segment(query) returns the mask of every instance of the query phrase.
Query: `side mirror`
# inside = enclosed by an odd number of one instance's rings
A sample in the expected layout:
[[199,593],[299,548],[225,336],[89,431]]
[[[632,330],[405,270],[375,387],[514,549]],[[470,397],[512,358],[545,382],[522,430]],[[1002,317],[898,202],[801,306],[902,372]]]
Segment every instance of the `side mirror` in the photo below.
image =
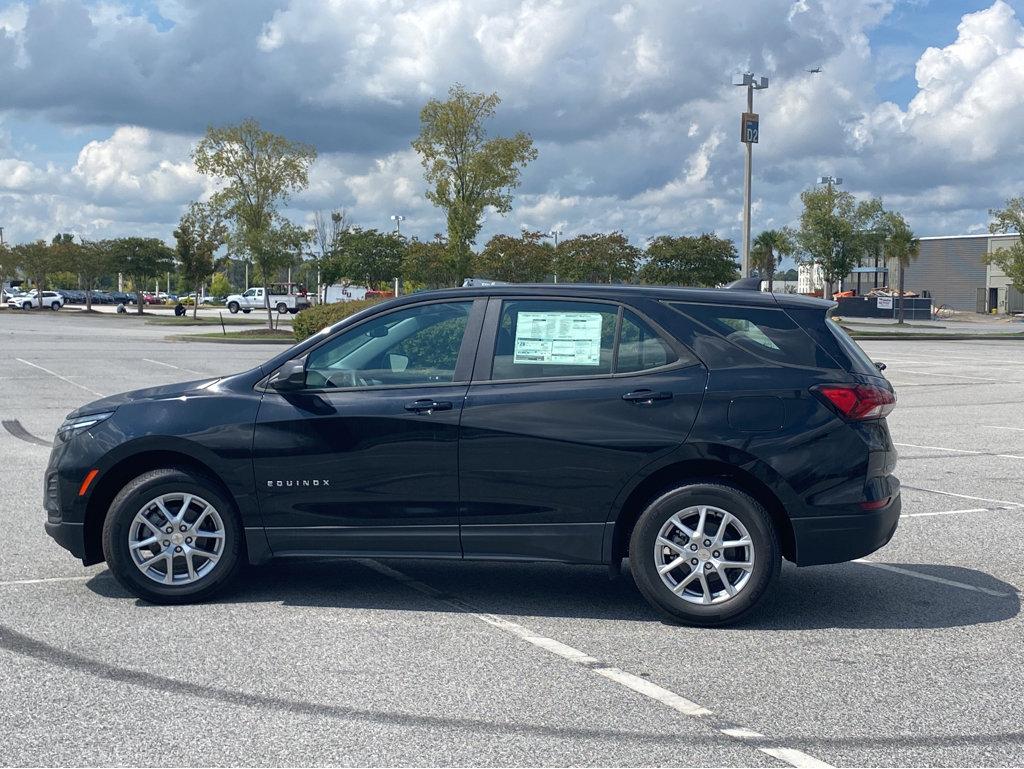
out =
[[302,359],[295,359],[287,362],[270,376],[266,386],[279,392],[288,392],[304,389],[306,385],[306,361]]

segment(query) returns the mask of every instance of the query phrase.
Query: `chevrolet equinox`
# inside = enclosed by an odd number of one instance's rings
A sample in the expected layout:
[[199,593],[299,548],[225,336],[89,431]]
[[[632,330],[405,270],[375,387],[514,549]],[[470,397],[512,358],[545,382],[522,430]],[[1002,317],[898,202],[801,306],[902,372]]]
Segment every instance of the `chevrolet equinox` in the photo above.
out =
[[778,579],[783,557],[801,566],[845,561],[867,555],[890,541],[899,520],[901,486],[892,474],[897,458],[885,418],[895,403],[893,388],[863,351],[828,316],[833,303],[799,296],[764,293],[742,280],[729,289],[561,285],[505,285],[418,293],[362,310],[246,373],[128,392],[96,401],[73,411],[59,429],[44,480],[45,530],[87,566],[104,561],[123,586],[146,602],[175,603],[204,600],[226,585],[244,564],[297,556],[436,558],[619,565],[626,558],[639,590],[658,610],[692,625],[714,625],[734,620],[758,603]]

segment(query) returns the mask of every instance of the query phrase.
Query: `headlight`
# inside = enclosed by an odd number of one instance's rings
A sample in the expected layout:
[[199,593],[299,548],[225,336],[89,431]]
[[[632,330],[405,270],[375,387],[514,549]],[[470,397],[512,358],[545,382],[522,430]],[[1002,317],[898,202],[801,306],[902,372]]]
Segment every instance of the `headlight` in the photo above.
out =
[[57,439],[61,441],[66,441],[73,435],[88,429],[112,416],[114,412],[103,412],[94,414],[84,415],[68,419],[57,429]]

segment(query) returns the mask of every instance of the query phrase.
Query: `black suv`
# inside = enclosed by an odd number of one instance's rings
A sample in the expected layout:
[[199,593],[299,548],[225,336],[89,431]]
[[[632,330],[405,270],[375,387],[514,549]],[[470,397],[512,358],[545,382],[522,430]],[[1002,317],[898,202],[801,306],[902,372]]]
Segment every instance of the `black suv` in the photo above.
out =
[[418,293],[371,307],[306,340],[252,371],[222,378],[151,388],[105,398],[73,411],[59,430],[45,478],[46,530],[87,565],[105,560],[122,585],[148,601],[167,603],[204,599],[226,584],[242,564],[291,555],[558,561],[618,566],[627,556],[636,583],[649,602],[678,619],[703,626],[733,620],[758,602],[778,577],[782,557],[801,565],[840,562],[869,554],[890,541],[901,509],[895,450],[885,420],[895,401],[892,387],[855,343],[827,317],[832,302],[757,291],[562,285],[505,285]]

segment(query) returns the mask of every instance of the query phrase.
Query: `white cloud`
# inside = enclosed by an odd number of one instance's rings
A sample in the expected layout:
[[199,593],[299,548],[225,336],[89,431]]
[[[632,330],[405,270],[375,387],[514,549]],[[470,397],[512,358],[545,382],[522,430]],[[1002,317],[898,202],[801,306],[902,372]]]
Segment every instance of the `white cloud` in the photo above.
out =
[[[795,222],[800,191],[824,173],[844,176],[852,190],[879,195],[905,211],[920,234],[965,230],[985,221],[985,211],[1016,190],[1024,148],[1016,136],[1024,118],[1024,26],[1003,0],[950,24],[948,45],[913,53],[908,48],[873,50],[869,34],[894,8],[890,0],[764,0],[737,16],[729,3],[693,4],[614,0],[574,3],[543,0],[289,0],[234,4],[157,0],[148,16],[129,3],[48,0],[0,5],[0,81],[5,84],[4,109],[74,131],[86,125],[91,133],[54,163],[31,135],[8,135],[12,121],[0,125],[0,205],[11,237],[35,237],[75,226],[91,233],[123,234],[140,229],[167,238],[186,201],[210,193],[211,185],[193,170],[188,151],[206,125],[255,116],[268,128],[317,145],[322,152],[307,190],[292,201],[290,216],[304,222],[315,208],[345,207],[356,224],[388,228],[392,212],[406,215],[402,230],[428,237],[445,226],[443,216],[425,200],[421,166],[409,147],[423,102],[459,81],[476,90],[497,90],[503,98],[495,131],[530,130],[540,151],[508,217],[489,215],[482,236],[526,226],[546,230],[560,222],[566,233],[622,228],[637,241],[667,231],[738,235],[743,163],[737,125],[744,94],[727,84],[733,72],[746,66],[771,77],[771,88],[756,95],[762,137],[754,152],[755,228]],[[913,70],[918,91],[906,106],[878,102],[874,86]],[[804,72],[812,64],[824,67],[821,76]]]

